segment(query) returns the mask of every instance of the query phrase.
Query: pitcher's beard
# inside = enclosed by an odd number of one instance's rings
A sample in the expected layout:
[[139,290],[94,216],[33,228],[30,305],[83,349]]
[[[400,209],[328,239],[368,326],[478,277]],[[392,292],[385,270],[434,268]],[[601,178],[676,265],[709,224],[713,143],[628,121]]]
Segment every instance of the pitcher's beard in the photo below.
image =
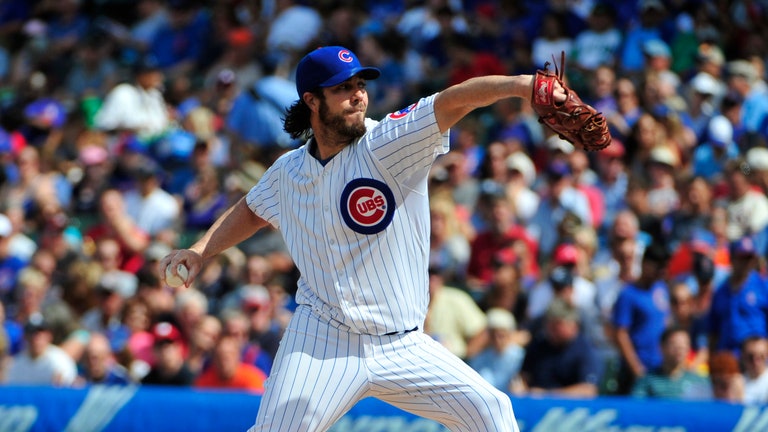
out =
[[319,115],[321,122],[325,125],[342,139],[346,138],[351,142],[363,136],[366,131],[366,127],[363,119],[352,124],[348,124],[344,115],[338,114],[330,114],[328,107],[324,101],[320,104]]

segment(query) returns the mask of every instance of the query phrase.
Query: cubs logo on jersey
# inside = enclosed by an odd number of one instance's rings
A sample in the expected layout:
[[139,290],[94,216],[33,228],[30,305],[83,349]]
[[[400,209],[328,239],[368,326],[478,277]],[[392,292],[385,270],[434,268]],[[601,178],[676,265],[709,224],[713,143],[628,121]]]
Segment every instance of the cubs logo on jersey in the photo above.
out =
[[392,113],[389,114],[389,118],[397,120],[406,116],[416,107],[418,102],[411,105],[396,112]]
[[388,185],[378,180],[366,178],[351,180],[342,191],[340,202],[340,209],[344,221],[350,229],[361,234],[369,235],[381,232],[390,224],[394,216],[395,204],[394,194]]

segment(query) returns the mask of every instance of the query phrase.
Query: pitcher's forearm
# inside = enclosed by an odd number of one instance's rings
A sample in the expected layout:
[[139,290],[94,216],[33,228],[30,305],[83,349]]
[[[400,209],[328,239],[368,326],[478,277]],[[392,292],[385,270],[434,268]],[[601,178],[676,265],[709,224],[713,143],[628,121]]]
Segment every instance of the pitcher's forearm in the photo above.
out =
[[268,224],[265,220],[255,215],[246,204],[244,196],[216,220],[203,237],[193,244],[189,249],[201,255],[204,260],[213,257],[227,249],[238,244],[250,237],[261,228]]
[[435,113],[441,131],[446,131],[462,118],[474,109],[487,106],[506,98],[519,97],[529,101],[531,96],[533,79],[533,75],[517,75],[513,76],[494,75],[472,78],[447,88],[438,95],[435,104]]

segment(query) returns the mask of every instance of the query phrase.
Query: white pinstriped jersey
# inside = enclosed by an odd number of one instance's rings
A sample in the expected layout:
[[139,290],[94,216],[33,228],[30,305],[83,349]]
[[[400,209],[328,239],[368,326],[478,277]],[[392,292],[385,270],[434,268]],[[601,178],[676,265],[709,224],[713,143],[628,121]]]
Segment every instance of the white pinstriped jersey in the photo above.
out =
[[430,223],[428,206],[427,179],[430,168],[436,157],[449,150],[448,133],[440,134],[434,113],[435,94],[377,122],[366,118],[367,133],[337,154],[324,166],[310,154],[308,144],[285,154],[274,163],[247,195],[246,201],[251,210],[280,230],[301,275],[298,285],[297,303],[310,305],[317,313],[360,334],[384,334],[423,326],[429,298],[427,273]]

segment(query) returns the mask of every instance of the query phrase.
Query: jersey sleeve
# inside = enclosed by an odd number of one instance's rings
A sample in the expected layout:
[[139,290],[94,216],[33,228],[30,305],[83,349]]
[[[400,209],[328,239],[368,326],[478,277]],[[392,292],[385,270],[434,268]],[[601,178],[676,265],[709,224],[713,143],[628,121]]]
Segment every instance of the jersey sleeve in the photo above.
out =
[[415,190],[419,182],[426,178],[433,163],[438,155],[446,153],[449,149],[449,132],[440,133],[434,111],[434,102],[436,94],[422,99],[417,102],[399,111],[389,114],[375,126],[368,138],[368,145],[375,156],[389,173],[401,184]]
[[252,187],[246,196],[246,204],[255,214],[268,222],[273,226],[278,229],[280,228],[279,224],[280,208],[279,204],[280,182],[280,172],[279,167],[283,165],[283,161],[278,160],[266,171],[257,184]]

